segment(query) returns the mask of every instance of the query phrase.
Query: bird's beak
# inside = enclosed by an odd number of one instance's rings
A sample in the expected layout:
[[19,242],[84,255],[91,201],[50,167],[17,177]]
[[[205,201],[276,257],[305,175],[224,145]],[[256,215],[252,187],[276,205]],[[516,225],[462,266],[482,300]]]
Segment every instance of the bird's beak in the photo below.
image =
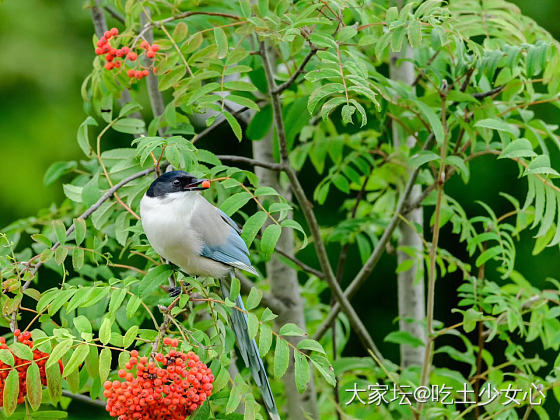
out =
[[192,191],[205,190],[209,188],[210,184],[209,180],[203,179],[197,179],[196,181],[186,186],[185,186],[184,190],[187,191]]

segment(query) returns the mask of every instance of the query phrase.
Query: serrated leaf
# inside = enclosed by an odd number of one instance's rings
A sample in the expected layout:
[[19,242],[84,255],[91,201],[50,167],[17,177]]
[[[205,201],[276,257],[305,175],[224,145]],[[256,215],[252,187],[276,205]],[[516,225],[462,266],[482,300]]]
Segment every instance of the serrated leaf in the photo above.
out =
[[259,211],[248,218],[243,227],[241,236],[243,240],[244,240],[248,247],[250,247],[256,236],[268,218],[267,214],[263,211]]
[[89,351],[89,345],[84,343],[79,345],[73,352],[69,360],[64,367],[63,376],[67,377],[79,368],[79,367],[85,360],[88,355]]
[[256,336],[258,332],[259,328],[259,321],[256,315],[252,313],[248,313],[248,331],[250,339],[254,339]]
[[86,234],[86,223],[84,219],[80,218],[76,218],[75,217],[74,222],[75,241],[78,246],[82,243],[85,238]]
[[41,404],[42,396],[42,387],[40,373],[38,365],[34,362],[27,368],[26,377],[26,381],[27,399],[31,407],[34,411],[38,409]]
[[228,50],[228,42],[227,37],[223,29],[219,27],[215,27],[214,30],[214,35],[216,44],[218,48],[218,58],[222,59],[223,58],[227,56]]
[[173,34],[173,38],[177,44],[181,42],[185,39],[188,34],[188,28],[187,24],[183,22],[179,22],[174,29]]
[[520,138],[513,141],[508,144],[504,149],[498,158],[498,159],[509,158],[533,157],[538,155],[534,152],[530,141],[524,138]]
[[492,129],[493,130],[506,132],[515,135],[515,131],[511,128],[509,124],[501,120],[492,118],[488,119],[481,120],[476,122],[474,126],[477,127]]
[[24,360],[31,361],[33,360],[33,353],[31,349],[27,346],[23,344],[18,342],[13,342],[9,347],[9,348],[15,356],[20,358]]
[[329,361],[324,357],[313,353],[310,357],[312,362],[314,366],[328,383],[332,386],[336,386],[336,380],[333,369],[330,365]]
[[130,346],[134,341],[137,337],[138,329],[139,331],[139,326],[135,325],[134,325],[128,329],[124,336],[123,341],[123,348],[126,348]]
[[307,359],[304,355],[299,352],[295,351],[294,354],[294,369],[296,386],[299,392],[302,393],[305,391],[310,380],[310,367]]
[[103,348],[100,353],[99,358],[99,374],[100,382],[103,383],[107,378],[111,370],[112,355],[111,350],[107,348]]
[[224,110],[223,114],[234,133],[237,139],[240,141],[242,140],[242,130],[240,125],[236,118],[230,113]]
[[289,364],[290,350],[289,346],[286,341],[277,337],[276,341],[276,345],[274,355],[274,377],[278,379],[282,377],[285,373],[287,369]]
[[441,121],[435,112],[427,105],[422,102],[418,101],[415,103],[420,110],[421,113],[427,118],[428,122],[431,127],[437,143],[438,145],[442,145],[444,140],[444,130]]
[[136,118],[123,118],[125,119],[120,119],[114,122],[112,126],[113,129],[119,132],[130,134],[143,134],[145,131],[145,124],[143,120]]
[[77,137],[77,141],[79,146],[82,150],[86,156],[90,157],[93,153],[93,149],[91,147],[89,143],[88,132],[88,126],[97,126],[98,124],[96,120],[92,116],[88,116],[84,122],[83,121],[78,130]]
[[13,367],[15,362],[13,355],[8,349],[0,349],[0,361],[8,365]]
[[260,328],[258,348],[260,353],[261,357],[265,357],[267,353],[268,353],[270,349],[272,344],[273,336],[271,327],[267,323],[263,323]]
[[106,345],[110,340],[111,338],[111,327],[113,322],[111,318],[107,317],[105,317],[100,327],[99,332],[99,338],[102,344]]
[[413,335],[407,331],[393,331],[385,337],[384,341],[398,344],[403,345],[407,345],[416,348],[424,345],[423,341]]
[[293,323],[285,323],[280,329],[279,334],[283,336],[300,336],[305,335],[305,332],[297,325]]
[[252,287],[250,291],[247,300],[246,307],[249,311],[257,307],[262,299],[263,293],[260,289],[256,287]]
[[303,339],[297,344],[297,348],[301,350],[309,350],[318,352],[326,355],[326,353],[322,346],[316,341],[311,339]]
[[17,405],[17,401],[19,390],[19,378],[17,370],[11,369],[4,383],[3,398],[3,404],[5,415],[10,416],[15,410]]
[[127,294],[127,290],[124,288],[122,288],[112,292],[108,309],[109,314],[110,313],[115,313],[121,306]]
[[61,177],[73,169],[77,167],[77,163],[73,161],[69,162],[55,162],[49,167],[45,173],[43,180],[45,186],[50,186]]
[[263,253],[265,258],[269,258],[272,254],[280,237],[282,228],[278,225],[274,224],[270,224],[265,230],[262,236],[261,241],[261,249]]

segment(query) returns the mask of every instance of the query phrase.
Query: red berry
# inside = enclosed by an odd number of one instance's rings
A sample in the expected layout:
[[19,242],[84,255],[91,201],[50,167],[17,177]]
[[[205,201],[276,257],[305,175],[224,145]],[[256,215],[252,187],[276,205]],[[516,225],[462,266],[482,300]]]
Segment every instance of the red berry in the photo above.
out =
[[146,52],[146,56],[149,58],[154,58],[155,56],[155,52],[151,50],[150,50]]
[[152,51],[157,52],[159,49],[160,48],[158,44],[153,44],[151,47]]
[[133,78],[135,74],[135,70],[131,69],[130,68],[127,72],[127,76],[131,78]]
[[98,56],[99,55],[103,54],[103,49],[99,47],[98,46],[95,50],[95,52]]
[[110,29],[110,33],[114,36],[118,35],[119,32],[117,28],[114,27]]
[[124,55],[128,54],[129,52],[130,51],[128,46],[125,46],[121,48],[121,52],[122,51]]
[[140,46],[142,47],[140,48],[147,49],[151,46],[150,45],[147,41],[143,41]]
[[135,61],[137,58],[137,54],[134,52],[129,52],[128,55],[128,59],[132,61]]
[[142,73],[143,76],[145,77],[149,75],[149,71],[147,70],[143,70]]
[[121,67],[121,61],[114,61],[114,67],[119,68]]
[[105,65],[105,67],[107,70],[111,70],[114,66],[115,65],[111,62],[107,62]]
[[14,336],[17,337],[21,334],[21,333],[20,329],[16,329],[13,333]]
[[105,37],[108,41],[112,36],[112,35],[110,31],[105,31],[104,35],[104,39]]

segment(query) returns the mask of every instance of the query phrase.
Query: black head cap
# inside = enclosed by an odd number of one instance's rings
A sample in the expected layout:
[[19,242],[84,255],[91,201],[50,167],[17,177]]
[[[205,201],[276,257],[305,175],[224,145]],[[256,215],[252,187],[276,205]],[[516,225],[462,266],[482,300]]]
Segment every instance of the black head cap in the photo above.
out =
[[200,186],[205,180],[196,177],[184,171],[171,171],[163,174],[154,181],[149,188],[146,194],[150,197],[161,197],[174,192],[194,191],[207,189]]

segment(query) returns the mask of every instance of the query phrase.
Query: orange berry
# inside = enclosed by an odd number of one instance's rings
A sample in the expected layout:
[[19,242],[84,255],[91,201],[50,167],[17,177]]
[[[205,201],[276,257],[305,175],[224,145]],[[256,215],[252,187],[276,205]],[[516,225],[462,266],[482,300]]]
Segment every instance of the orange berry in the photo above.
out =
[[160,48],[158,44],[153,44],[151,47],[152,51],[157,52],[159,49]]
[[132,61],[135,61],[137,58],[137,54],[134,52],[129,52],[128,55],[128,59]]
[[211,184],[209,180],[204,180],[201,184],[202,187],[205,188],[210,188],[210,186]]
[[154,58],[155,56],[155,52],[151,50],[149,50],[148,52],[147,50],[146,56],[149,58]]

